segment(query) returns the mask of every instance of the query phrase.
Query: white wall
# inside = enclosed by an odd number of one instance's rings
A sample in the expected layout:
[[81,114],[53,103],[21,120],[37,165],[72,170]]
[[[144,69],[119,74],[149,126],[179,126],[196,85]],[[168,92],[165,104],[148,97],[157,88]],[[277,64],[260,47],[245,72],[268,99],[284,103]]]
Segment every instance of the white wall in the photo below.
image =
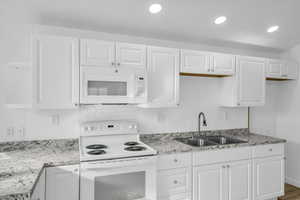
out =
[[[278,93],[278,98],[277,105],[278,109],[277,118],[276,128],[277,132],[277,136],[284,138],[288,140],[286,151],[287,159],[287,181],[300,187],[300,161],[299,157],[300,147],[300,81],[292,81],[281,84]],[[283,56],[292,58],[296,60],[300,63],[300,44],[292,49]]]
[[[182,131],[194,131],[197,127],[197,114],[201,111],[206,112],[208,119],[208,129],[216,129],[247,128],[247,109],[232,109],[220,108],[218,105],[221,80],[217,78],[185,77],[181,77],[180,95],[181,103],[178,108],[160,109],[152,109],[130,108],[126,107],[118,108],[84,108],[79,110],[61,111],[41,111],[29,109],[25,110],[14,110],[5,108],[4,101],[5,97],[4,89],[8,89],[4,85],[6,79],[4,72],[5,64],[9,62],[31,62],[30,50],[31,46],[30,39],[32,29],[34,33],[52,33],[66,35],[72,35],[78,37],[88,37],[149,44],[154,45],[162,45],[172,47],[211,50],[223,52],[257,56],[268,56],[273,57],[277,56],[267,52],[248,49],[238,49],[227,47],[216,47],[197,44],[190,44],[182,42],[164,41],[148,38],[134,37],[123,35],[74,30],[62,28],[42,26],[18,25],[6,27],[4,32],[1,33],[0,38],[3,42],[0,46],[1,53],[0,56],[0,93],[4,95],[0,95],[0,141],[31,139],[58,138],[78,137],[78,126],[79,122],[87,120],[114,119],[128,119],[137,120],[140,124],[142,133]],[[7,127],[25,128],[25,136],[19,136],[17,132],[14,136],[7,137]]]

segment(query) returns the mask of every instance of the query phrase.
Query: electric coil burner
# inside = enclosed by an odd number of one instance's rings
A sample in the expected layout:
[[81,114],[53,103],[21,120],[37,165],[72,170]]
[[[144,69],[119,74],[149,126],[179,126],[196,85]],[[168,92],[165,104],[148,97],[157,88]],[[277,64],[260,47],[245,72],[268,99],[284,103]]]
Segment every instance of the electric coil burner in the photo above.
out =
[[139,145],[139,143],[134,141],[129,141],[131,142],[127,142],[123,145],[128,146],[132,146]]
[[108,147],[106,145],[98,144],[92,144],[94,145],[90,145],[86,146],[86,149],[96,149],[94,150],[99,149],[105,149]]
[[99,149],[101,150],[96,150],[88,151],[87,154],[92,155],[99,155],[106,154],[106,151]]
[[142,151],[146,150],[146,148],[141,146],[133,146],[129,147],[126,147],[125,150],[128,151]]
[[116,159],[129,158],[134,157],[134,158],[146,156],[156,155],[158,153],[149,146],[141,141],[139,135],[137,122],[123,121],[96,121],[94,122],[87,122],[82,124],[81,129],[81,133],[79,142],[80,144],[80,161],[88,161],[111,160]]

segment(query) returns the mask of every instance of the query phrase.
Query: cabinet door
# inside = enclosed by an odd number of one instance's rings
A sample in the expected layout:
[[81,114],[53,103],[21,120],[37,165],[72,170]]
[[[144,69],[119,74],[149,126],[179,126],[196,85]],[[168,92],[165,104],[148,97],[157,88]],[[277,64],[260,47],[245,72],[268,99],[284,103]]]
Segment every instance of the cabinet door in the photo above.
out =
[[148,107],[168,107],[177,106],[179,99],[179,49],[174,49],[158,47],[148,47],[148,59],[147,68],[148,82],[147,86],[148,92]]
[[265,101],[265,71],[266,63],[265,59],[248,57],[238,57],[237,62],[237,67],[238,89],[238,106],[260,106],[264,105]]
[[251,200],[252,196],[252,180],[252,176],[251,178],[252,172],[251,161],[239,161],[241,162],[236,162],[230,163],[227,165],[228,169],[228,194],[229,200]]
[[33,200],[45,200],[45,180],[46,182],[45,177],[45,171],[43,170],[39,178],[37,183],[36,184],[33,192],[30,199]]
[[234,55],[226,54],[221,54],[215,53],[212,55],[211,70],[214,74],[221,75],[231,75],[235,73],[235,57]]
[[124,67],[131,67],[146,68],[146,46],[144,45],[133,44],[123,43],[117,43],[116,46],[116,60],[117,66]]
[[75,107],[79,100],[79,77],[78,40],[75,38],[55,36],[39,36],[34,39],[34,54],[33,52],[34,60],[33,78],[34,86],[34,101],[37,108],[54,109],[62,109]]
[[283,64],[282,77],[284,78],[293,80],[291,79],[297,79],[298,77],[298,63],[293,61],[286,61],[284,65]]
[[206,74],[210,72],[211,72],[210,65],[210,53],[206,52],[199,51],[185,50],[181,50],[181,68],[180,72],[184,73],[201,74]]
[[225,200],[227,196],[225,185],[226,185],[226,169],[224,165],[209,165],[211,166],[194,167],[193,172],[193,199],[196,200]]
[[284,173],[285,173],[284,167],[285,163],[283,157],[271,157],[267,158],[255,159],[253,164],[254,172],[254,179],[253,177],[254,183],[253,182],[254,190],[254,200],[262,200],[269,199],[284,195],[284,181],[285,177]]
[[52,167],[46,169],[46,200],[79,200],[79,166],[77,165],[73,165],[71,166]]
[[83,66],[105,67],[115,67],[116,63],[115,62],[115,43],[110,41],[106,41],[87,39],[82,39],[80,42],[80,64]]
[[267,78],[281,78],[282,74],[283,67],[284,67],[282,62],[280,60],[276,60],[272,59],[274,60],[269,60],[267,66]]

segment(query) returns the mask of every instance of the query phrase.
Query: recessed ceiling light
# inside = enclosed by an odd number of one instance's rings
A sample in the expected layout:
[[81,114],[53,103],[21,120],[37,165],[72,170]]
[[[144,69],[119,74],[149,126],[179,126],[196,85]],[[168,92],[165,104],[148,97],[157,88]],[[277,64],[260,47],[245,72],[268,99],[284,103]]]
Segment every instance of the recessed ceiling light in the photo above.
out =
[[276,26],[272,26],[267,29],[267,31],[268,33],[272,33],[278,30],[279,28],[279,26],[275,25]]
[[226,16],[221,16],[217,18],[216,18],[214,22],[214,23],[218,25],[218,24],[222,24],[223,23],[227,20]]
[[152,4],[151,6],[150,4],[149,11],[150,13],[155,14],[159,13],[162,9],[162,6],[159,4]]

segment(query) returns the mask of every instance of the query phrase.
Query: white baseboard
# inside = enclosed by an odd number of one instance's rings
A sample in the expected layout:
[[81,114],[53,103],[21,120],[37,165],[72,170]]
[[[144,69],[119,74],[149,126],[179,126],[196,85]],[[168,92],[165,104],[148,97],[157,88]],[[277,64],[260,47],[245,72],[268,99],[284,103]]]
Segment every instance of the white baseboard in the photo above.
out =
[[300,181],[298,180],[292,179],[294,178],[286,177],[286,183],[291,184],[289,185],[293,185],[300,188]]

